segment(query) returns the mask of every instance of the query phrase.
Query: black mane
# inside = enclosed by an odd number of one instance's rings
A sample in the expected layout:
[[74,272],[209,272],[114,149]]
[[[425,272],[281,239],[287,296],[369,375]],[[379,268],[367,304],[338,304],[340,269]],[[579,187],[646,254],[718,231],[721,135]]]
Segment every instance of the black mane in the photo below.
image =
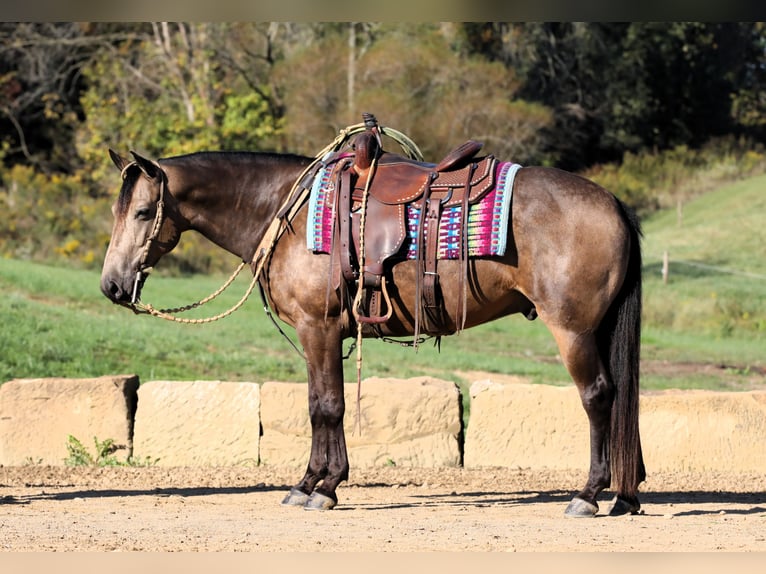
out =
[[[161,165],[176,166],[180,165],[201,168],[220,168],[222,160],[232,165],[246,164],[250,165],[258,163],[267,167],[288,163],[292,164],[301,163],[308,165],[312,158],[296,154],[286,153],[239,151],[199,151],[186,154],[161,158],[157,162]],[[133,190],[138,179],[142,173],[138,165],[131,165],[125,170],[122,184],[117,200],[116,215],[120,217],[124,216],[132,199]]]

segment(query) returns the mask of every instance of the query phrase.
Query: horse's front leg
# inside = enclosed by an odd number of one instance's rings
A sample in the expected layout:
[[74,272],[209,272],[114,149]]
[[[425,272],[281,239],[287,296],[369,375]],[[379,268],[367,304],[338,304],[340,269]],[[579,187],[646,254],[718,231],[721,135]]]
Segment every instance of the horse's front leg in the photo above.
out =
[[298,328],[298,335],[304,348],[307,366],[309,410],[312,433],[310,458],[305,475],[283,500],[283,504],[302,506],[308,509],[329,510],[337,504],[336,487],[348,478],[349,466],[343,424],[345,408],[342,360],[342,339],[338,325],[330,319],[322,319]]

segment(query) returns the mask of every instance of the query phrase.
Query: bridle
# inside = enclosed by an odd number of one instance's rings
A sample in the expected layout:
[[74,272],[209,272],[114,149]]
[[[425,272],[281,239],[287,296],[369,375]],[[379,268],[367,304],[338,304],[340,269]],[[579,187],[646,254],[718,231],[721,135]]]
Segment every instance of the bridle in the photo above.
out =
[[[157,165],[159,174],[159,195],[156,205],[155,216],[151,232],[147,237],[143,246],[140,258],[135,270],[135,277],[131,301],[127,306],[138,313],[137,306],[139,303],[138,295],[140,286],[148,274],[143,273],[150,267],[146,263],[153,245],[157,244],[161,249],[171,244],[168,237],[162,238],[161,233],[166,220],[165,217],[165,196],[167,184],[167,177],[164,171]],[[137,167],[141,169],[137,162],[131,161],[122,168],[121,176],[124,181],[127,176],[127,171],[132,167]],[[143,169],[140,173],[144,174]]]
[[[123,306],[127,307],[137,314],[148,314],[171,321],[190,324],[200,324],[216,321],[231,314],[243,305],[259,282],[260,273],[283,228],[280,224],[281,220],[277,218],[273,221],[261,243],[252,262],[242,262],[227,280],[217,291],[194,303],[181,307],[169,309],[156,309],[150,304],[144,304],[138,299],[139,288],[148,275],[145,271],[151,267],[146,264],[154,244],[164,251],[169,251],[174,245],[177,231],[174,227],[169,231],[162,232],[167,221],[165,214],[165,199],[167,184],[167,175],[159,165],[155,163],[160,175],[159,195],[156,205],[156,210],[151,232],[147,237],[142,248],[141,256],[136,266],[132,297],[130,302],[118,302]],[[176,314],[197,308],[213,300],[229,287],[240,273],[248,264],[254,267],[253,278],[245,293],[237,303],[227,310],[212,317],[194,319],[177,317]],[[267,314],[278,329],[288,340],[298,353],[303,354],[277,324],[266,302],[262,286],[261,297]],[[125,181],[129,169],[134,166],[138,167],[145,176],[152,179],[135,160],[122,167],[121,176]],[[292,218],[297,210],[293,207],[287,215],[288,220]]]

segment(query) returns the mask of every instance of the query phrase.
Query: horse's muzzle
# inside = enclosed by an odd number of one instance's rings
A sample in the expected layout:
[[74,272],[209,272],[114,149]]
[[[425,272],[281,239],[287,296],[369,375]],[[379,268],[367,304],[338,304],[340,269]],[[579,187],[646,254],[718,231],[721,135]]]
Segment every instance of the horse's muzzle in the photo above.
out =
[[104,295],[114,303],[127,302],[132,298],[130,293],[129,293],[114,280],[107,278],[103,278],[101,282],[101,290]]
[[107,276],[102,278],[100,287],[103,294],[115,304],[134,304],[139,300],[142,287],[148,274],[139,272],[132,281],[128,281],[123,279],[123,281],[116,280]]

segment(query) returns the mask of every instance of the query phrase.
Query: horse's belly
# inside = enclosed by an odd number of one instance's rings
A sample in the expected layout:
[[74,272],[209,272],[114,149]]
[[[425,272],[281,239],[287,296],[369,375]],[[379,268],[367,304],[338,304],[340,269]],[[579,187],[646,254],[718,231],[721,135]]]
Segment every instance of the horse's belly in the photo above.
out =
[[[443,306],[442,310],[453,331],[463,327],[468,328],[515,313],[531,314],[534,306],[522,293],[515,289],[514,267],[499,259],[469,260],[467,277],[461,283],[460,276],[464,271],[460,261],[440,261],[437,266],[439,300]],[[393,309],[392,318],[380,327],[380,332],[387,336],[406,336],[414,333],[416,315],[418,311],[416,303],[419,295],[416,279],[417,268],[414,262],[406,261],[395,265],[392,271],[393,284],[387,287]],[[465,321],[463,325],[463,304],[466,308]]]

